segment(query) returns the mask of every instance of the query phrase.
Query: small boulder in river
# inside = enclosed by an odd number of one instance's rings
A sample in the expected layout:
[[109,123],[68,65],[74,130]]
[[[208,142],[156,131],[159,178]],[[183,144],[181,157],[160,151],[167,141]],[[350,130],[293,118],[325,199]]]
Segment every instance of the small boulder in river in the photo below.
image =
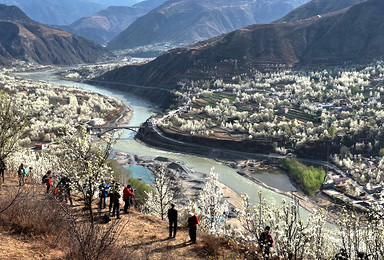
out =
[[159,156],[160,157],[157,157],[153,160],[164,162],[170,162],[172,161],[168,158]]

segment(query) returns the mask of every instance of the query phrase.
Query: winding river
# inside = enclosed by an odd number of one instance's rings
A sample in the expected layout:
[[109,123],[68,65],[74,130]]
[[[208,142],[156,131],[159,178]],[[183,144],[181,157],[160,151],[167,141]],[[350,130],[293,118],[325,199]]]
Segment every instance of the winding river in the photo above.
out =
[[[141,143],[134,140],[134,133],[129,131],[124,131],[121,138],[115,145],[115,149],[140,156],[147,156],[154,157],[161,156],[175,159],[183,162],[192,169],[199,172],[208,173],[213,166],[219,174],[219,181],[240,194],[245,192],[249,195],[251,202],[256,203],[258,200],[258,191],[261,186],[250,180],[237,174],[236,170],[229,167],[215,160],[193,155],[180,154],[149,147]],[[159,110],[148,102],[130,94],[122,91],[110,89],[103,87],[68,81],[61,80],[53,76],[53,72],[35,72],[33,73],[20,73],[21,76],[34,80],[42,80],[64,85],[70,85],[86,89],[116,98],[128,105],[134,110],[129,126],[138,126]],[[265,173],[261,176],[264,182],[277,182],[276,188],[279,184],[286,189],[291,186],[288,177],[284,174],[277,175]],[[282,199],[291,200],[285,196],[264,188],[263,189],[263,194],[269,201],[273,200],[277,203],[281,203]],[[308,216],[308,211],[302,209],[300,214],[305,220]]]

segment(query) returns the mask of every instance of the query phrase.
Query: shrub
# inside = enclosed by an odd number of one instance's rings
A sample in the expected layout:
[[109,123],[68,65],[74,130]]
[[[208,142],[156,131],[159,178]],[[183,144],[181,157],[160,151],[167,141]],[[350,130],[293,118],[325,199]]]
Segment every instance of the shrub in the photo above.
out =
[[316,168],[312,166],[307,166],[301,163],[295,159],[285,159],[284,163],[288,170],[290,176],[298,183],[305,193],[312,195],[320,188],[324,181],[326,174],[323,168]]
[[[13,231],[15,233],[32,236],[40,236],[58,237],[66,235],[66,228],[68,224],[67,218],[61,208],[61,205],[52,198],[48,196],[41,196],[39,187],[28,187],[28,189],[23,189],[11,207],[10,207],[0,215],[0,222],[2,226]],[[0,198],[0,208],[5,208],[18,192],[18,188],[14,187],[15,188],[9,188]]]
[[130,178],[129,177],[128,182],[135,190],[135,194],[136,202],[140,204],[140,205],[144,204],[148,197],[147,195],[151,190],[150,186],[139,180],[135,178]]

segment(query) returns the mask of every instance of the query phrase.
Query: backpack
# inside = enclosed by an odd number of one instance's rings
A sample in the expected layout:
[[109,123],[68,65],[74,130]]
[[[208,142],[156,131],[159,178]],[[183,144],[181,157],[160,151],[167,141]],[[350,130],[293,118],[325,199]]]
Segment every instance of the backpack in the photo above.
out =
[[105,224],[106,224],[111,221],[111,219],[108,214],[104,214],[102,218],[102,222]]
[[24,173],[23,168],[19,167],[18,172],[19,177],[20,176],[25,174]]
[[47,184],[47,179],[48,179],[46,175],[45,174],[42,178],[42,184]]

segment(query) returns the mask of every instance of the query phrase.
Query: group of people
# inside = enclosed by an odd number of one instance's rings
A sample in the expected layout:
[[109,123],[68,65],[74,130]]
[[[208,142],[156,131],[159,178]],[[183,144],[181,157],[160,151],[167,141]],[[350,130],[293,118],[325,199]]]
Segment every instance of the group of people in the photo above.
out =
[[73,205],[73,202],[71,194],[71,190],[72,190],[71,186],[71,182],[70,178],[66,176],[62,176],[58,182],[55,188],[53,188],[53,174],[51,170],[48,170],[46,174],[42,177],[42,184],[46,185],[46,193],[55,195],[59,200],[65,201],[65,203],[70,202],[70,205]]
[[[103,183],[99,185],[99,199],[100,197],[99,206],[100,210],[106,208],[107,203],[107,199],[109,196],[109,213],[112,217],[116,216],[120,220],[120,200],[121,196],[120,191],[120,183],[113,180],[110,186],[109,184]],[[128,214],[131,206],[133,206],[134,190],[131,185],[124,186],[123,193],[124,208],[123,210],[125,214]]]
[[[25,184],[25,182],[28,172],[27,168],[25,167],[23,163],[21,163],[18,168],[17,172],[19,181],[19,186],[21,186]],[[7,168],[5,163],[3,159],[0,159],[0,181],[5,182],[5,171]],[[32,170],[32,166],[28,169],[31,171]]]

